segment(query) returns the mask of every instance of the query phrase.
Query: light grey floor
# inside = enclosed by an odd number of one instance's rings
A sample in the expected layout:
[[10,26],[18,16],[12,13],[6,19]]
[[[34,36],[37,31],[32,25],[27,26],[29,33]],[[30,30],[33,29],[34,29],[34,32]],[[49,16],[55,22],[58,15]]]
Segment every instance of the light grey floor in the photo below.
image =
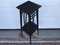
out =
[[[52,40],[52,39],[56,40],[60,40],[60,30],[40,30],[39,33],[38,38],[34,40],[45,40],[49,39]],[[12,30],[8,31],[0,31],[0,40],[23,40],[23,39],[19,37],[20,31],[18,30]],[[26,39],[25,38],[25,40],[26,40]],[[33,39],[32,38],[32,40],[33,40]]]

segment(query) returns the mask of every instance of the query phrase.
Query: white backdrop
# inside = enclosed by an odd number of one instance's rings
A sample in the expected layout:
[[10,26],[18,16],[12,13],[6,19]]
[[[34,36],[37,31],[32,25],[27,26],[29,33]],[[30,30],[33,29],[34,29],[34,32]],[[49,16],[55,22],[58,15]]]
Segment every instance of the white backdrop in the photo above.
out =
[[[60,0],[31,0],[31,1],[36,3],[40,5],[42,5],[42,6],[39,10],[39,28],[60,28]],[[15,7],[17,6],[27,1],[28,0],[0,0],[0,29],[11,29],[9,28],[14,29],[19,29],[20,27],[19,14],[19,10]]]

